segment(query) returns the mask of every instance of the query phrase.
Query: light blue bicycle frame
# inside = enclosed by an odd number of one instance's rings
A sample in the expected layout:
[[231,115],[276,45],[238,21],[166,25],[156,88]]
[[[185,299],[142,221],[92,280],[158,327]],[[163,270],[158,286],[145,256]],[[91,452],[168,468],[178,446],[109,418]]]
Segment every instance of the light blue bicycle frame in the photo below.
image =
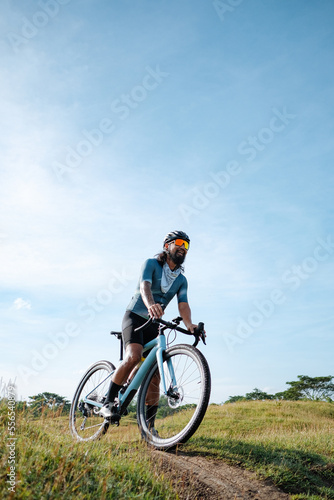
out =
[[[163,369],[163,354],[166,349],[166,339],[164,333],[159,333],[158,337],[144,345],[143,350],[144,353],[151,349],[146,359],[145,359],[135,375],[133,379],[123,394],[119,393],[120,406],[122,411],[124,403],[126,403],[125,407],[130,403],[143,381],[148,371],[154,363],[156,358],[164,393],[166,396],[168,390]],[[84,402],[95,406],[102,407],[103,403],[98,402],[91,399],[89,397],[95,390],[109,378],[113,375],[112,371],[108,376],[84,398]],[[172,387],[177,387],[173,366],[171,360],[167,360]]]

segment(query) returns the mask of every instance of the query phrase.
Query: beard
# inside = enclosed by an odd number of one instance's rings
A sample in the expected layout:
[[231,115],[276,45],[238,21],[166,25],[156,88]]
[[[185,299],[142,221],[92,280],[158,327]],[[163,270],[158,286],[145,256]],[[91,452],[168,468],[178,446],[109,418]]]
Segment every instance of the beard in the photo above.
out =
[[185,259],[186,255],[185,253],[177,249],[173,252],[169,251],[168,254],[171,260],[175,265],[180,266],[182,265]]

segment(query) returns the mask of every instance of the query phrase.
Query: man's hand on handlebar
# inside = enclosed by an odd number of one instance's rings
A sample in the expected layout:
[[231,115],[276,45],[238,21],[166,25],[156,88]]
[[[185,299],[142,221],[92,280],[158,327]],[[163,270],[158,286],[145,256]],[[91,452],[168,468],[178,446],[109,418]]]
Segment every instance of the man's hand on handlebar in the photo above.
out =
[[202,323],[197,324],[199,325],[191,324],[187,326],[187,330],[191,333],[195,335],[196,339],[197,339],[194,345],[196,346],[198,344],[199,338],[203,341],[204,344],[206,344],[206,340],[205,342],[206,336],[206,332],[204,329],[204,324]]
[[[192,324],[188,325],[186,325],[189,332],[193,334],[196,334],[196,330],[198,330],[200,325]],[[205,338],[206,336],[206,332],[203,328],[201,331],[201,335]]]
[[199,326],[195,324],[189,324],[191,325],[186,325],[187,329],[190,333],[194,334],[195,329]]
[[148,312],[151,318],[158,319],[160,319],[164,314],[164,312],[159,302],[148,307]]
[[204,324],[201,322],[200,322],[194,332],[195,337],[196,335],[200,337],[204,344],[206,344],[206,340],[205,342],[206,336],[206,332],[204,328]]

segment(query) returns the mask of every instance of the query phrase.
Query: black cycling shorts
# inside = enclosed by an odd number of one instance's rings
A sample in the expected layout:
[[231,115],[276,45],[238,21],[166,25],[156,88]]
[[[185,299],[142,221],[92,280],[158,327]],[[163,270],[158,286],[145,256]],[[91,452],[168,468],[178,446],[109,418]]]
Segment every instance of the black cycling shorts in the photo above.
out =
[[137,343],[143,345],[152,340],[158,336],[159,328],[158,323],[154,323],[150,325],[144,330],[140,332],[133,331],[148,321],[144,318],[131,311],[126,311],[123,319],[122,326],[122,335],[125,349],[128,345],[132,343]]

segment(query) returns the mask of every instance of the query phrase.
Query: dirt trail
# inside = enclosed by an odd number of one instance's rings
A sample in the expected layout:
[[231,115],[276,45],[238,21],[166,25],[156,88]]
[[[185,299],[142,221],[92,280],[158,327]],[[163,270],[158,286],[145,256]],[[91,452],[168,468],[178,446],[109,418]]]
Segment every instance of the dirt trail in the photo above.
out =
[[291,497],[278,489],[269,481],[259,481],[254,473],[235,467],[230,466],[220,461],[198,457],[191,456],[179,452],[177,455],[169,453],[154,451],[154,455],[156,455],[161,464],[162,469],[170,474],[178,492],[182,500],[206,499],[217,500],[287,500]]

